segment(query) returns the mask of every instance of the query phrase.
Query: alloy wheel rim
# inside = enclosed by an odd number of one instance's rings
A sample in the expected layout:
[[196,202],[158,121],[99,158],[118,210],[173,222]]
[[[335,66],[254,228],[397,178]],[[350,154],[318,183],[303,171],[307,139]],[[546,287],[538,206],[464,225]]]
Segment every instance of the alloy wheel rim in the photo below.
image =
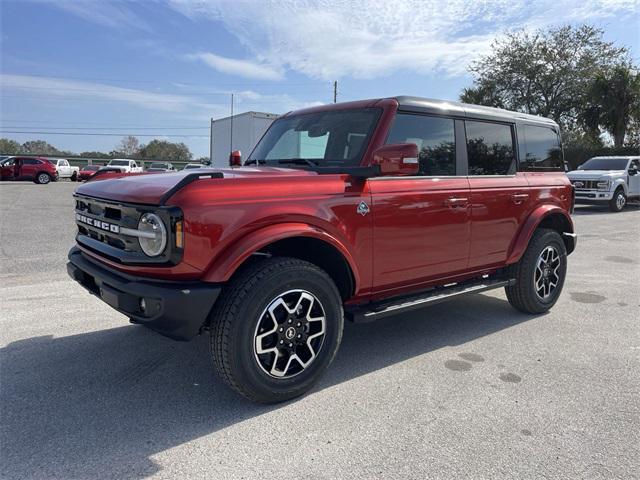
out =
[[624,207],[625,203],[625,198],[623,194],[619,194],[616,200],[616,205],[618,209],[622,209]]
[[262,371],[272,377],[281,379],[294,377],[308,368],[314,361],[323,345],[326,331],[326,320],[325,311],[321,303],[316,296],[305,290],[296,289],[282,293],[272,300],[262,313],[257,322],[253,340],[255,358]]
[[39,178],[39,181],[42,183],[48,183],[48,176],[45,174],[41,174]]
[[559,269],[561,265],[560,255],[557,249],[552,246],[547,246],[540,254],[537,261],[534,273],[534,287],[537,295],[540,299],[545,301],[550,298],[557,288],[560,281]]

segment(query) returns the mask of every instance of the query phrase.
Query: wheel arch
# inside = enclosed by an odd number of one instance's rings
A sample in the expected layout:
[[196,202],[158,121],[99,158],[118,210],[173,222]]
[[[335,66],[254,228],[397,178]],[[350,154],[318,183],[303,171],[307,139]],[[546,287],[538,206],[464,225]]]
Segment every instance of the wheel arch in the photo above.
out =
[[261,229],[238,240],[212,263],[203,279],[212,282],[226,282],[246,263],[262,255],[273,256],[284,256],[298,258],[314,264],[326,271],[336,284],[343,300],[350,298],[357,290],[360,280],[356,263],[346,246],[335,237],[317,227],[306,224],[278,224]]
[[507,265],[518,262],[526,250],[535,231],[539,228],[547,228],[557,231],[561,236],[567,250],[567,254],[571,254],[575,247],[574,227],[571,218],[564,210],[556,206],[541,206],[532,212],[524,224],[512,245],[507,260]]

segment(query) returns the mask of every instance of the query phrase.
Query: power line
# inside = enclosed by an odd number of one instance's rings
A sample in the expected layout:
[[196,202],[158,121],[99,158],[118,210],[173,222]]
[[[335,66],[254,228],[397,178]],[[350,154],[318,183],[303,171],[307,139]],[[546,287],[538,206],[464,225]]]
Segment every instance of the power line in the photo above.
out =
[[[125,128],[131,128],[126,126],[104,127],[65,127],[45,126],[44,128],[56,130],[109,130]],[[206,127],[131,127],[140,130],[154,130],[158,128],[163,128],[169,130],[209,130],[209,128],[205,126]],[[9,129],[34,129],[43,128],[42,126],[38,127],[20,126],[16,126],[0,125],[2,128]]]
[[[180,129],[203,128],[208,129],[208,127],[196,127],[193,125],[182,127],[178,127],[174,125],[159,125],[151,126],[148,124],[141,125],[123,124],[119,124],[112,127],[113,124],[98,122],[77,122],[79,121],[71,122],[63,122],[56,120],[35,120],[13,119],[0,119],[0,127],[9,128],[32,128],[26,126],[10,127],[1,124],[3,121],[10,123],[19,123],[42,124],[55,123],[55,125],[75,125],[79,124],[86,125],[102,125],[102,128],[139,128],[143,129],[145,128],[162,129],[166,128],[171,129]],[[57,127],[50,127],[46,126],[34,127],[33,128],[59,128]]]
[[183,134],[166,134],[162,133],[152,134],[137,134],[128,132],[124,133],[98,133],[76,132],[62,132],[40,131],[27,131],[5,130],[0,130],[0,133],[21,134],[46,135],[94,136],[113,136],[122,137],[126,136],[147,137],[172,137],[195,138],[209,138],[209,135]]
[[[74,77],[37,74],[17,74],[15,75],[42,78],[49,78],[62,80],[83,81],[94,81],[139,84],[159,84],[159,81],[149,80],[136,80],[116,78]],[[222,83],[216,82],[216,85],[232,85],[255,86],[275,86],[282,85],[282,83],[274,82],[228,82]],[[286,83],[287,86],[318,85],[330,83],[321,79],[316,81]],[[212,83],[201,83],[177,81],[167,81],[167,83],[178,85],[203,86],[210,86]]]

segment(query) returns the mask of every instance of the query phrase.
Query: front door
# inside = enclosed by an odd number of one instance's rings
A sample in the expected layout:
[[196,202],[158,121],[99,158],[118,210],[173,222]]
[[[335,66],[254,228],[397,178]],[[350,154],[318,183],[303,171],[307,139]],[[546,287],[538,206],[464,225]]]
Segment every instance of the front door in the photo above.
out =
[[456,176],[456,150],[455,121],[449,118],[403,113],[398,113],[386,143],[417,143],[419,151],[419,175],[410,177],[379,177],[368,180],[372,198],[373,232],[373,292],[391,294],[415,287],[435,279],[445,277],[465,270],[467,265],[470,233],[470,208],[468,179],[463,176]]
[[507,124],[468,120],[465,122],[466,132],[469,181],[471,201],[471,240],[469,256],[469,269],[477,269],[503,263],[507,258],[509,248],[528,210],[530,203],[528,182],[524,173],[516,173],[516,164],[514,126]]
[[635,175],[628,174],[628,192],[629,196],[640,196],[640,160],[635,159],[630,162],[630,166],[636,165],[637,170]]

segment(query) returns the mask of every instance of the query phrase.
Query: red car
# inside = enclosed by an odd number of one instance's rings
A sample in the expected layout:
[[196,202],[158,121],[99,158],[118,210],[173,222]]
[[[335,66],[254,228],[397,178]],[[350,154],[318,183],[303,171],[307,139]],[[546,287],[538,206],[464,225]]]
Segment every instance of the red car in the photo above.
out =
[[87,289],[132,320],[173,338],[186,340],[205,332],[210,335],[215,368],[233,389],[257,402],[280,402],[309,391],[334,358],[341,339],[344,318],[358,322],[387,317],[466,294],[504,287],[508,301],[518,310],[532,314],[544,313],[556,303],[564,284],[568,255],[575,249],[576,237],[570,215],[574,202],[573,189],[563,170],[563,157],[558,125],[544,118],[485,107],[410,97],[399,97],[321,106],[289,113],[274,121],[242,168],[188,170],[171,175],[125,175],[80,186],[76,193],[77,244],[69,252],[68,274]]
[[0,178],[3,180],[24,180],[33,181],[39,184],[47,184],[58,179],[58,174],[54,165],[45,158],[39,157],[25,157],[15,156],[3,160],[0,166]]
[[92,177],[101,167],[102,166],[96,165],[87,165],[83,167],[82,168],[78,174],[78,180],[83,181],[85,181]]

